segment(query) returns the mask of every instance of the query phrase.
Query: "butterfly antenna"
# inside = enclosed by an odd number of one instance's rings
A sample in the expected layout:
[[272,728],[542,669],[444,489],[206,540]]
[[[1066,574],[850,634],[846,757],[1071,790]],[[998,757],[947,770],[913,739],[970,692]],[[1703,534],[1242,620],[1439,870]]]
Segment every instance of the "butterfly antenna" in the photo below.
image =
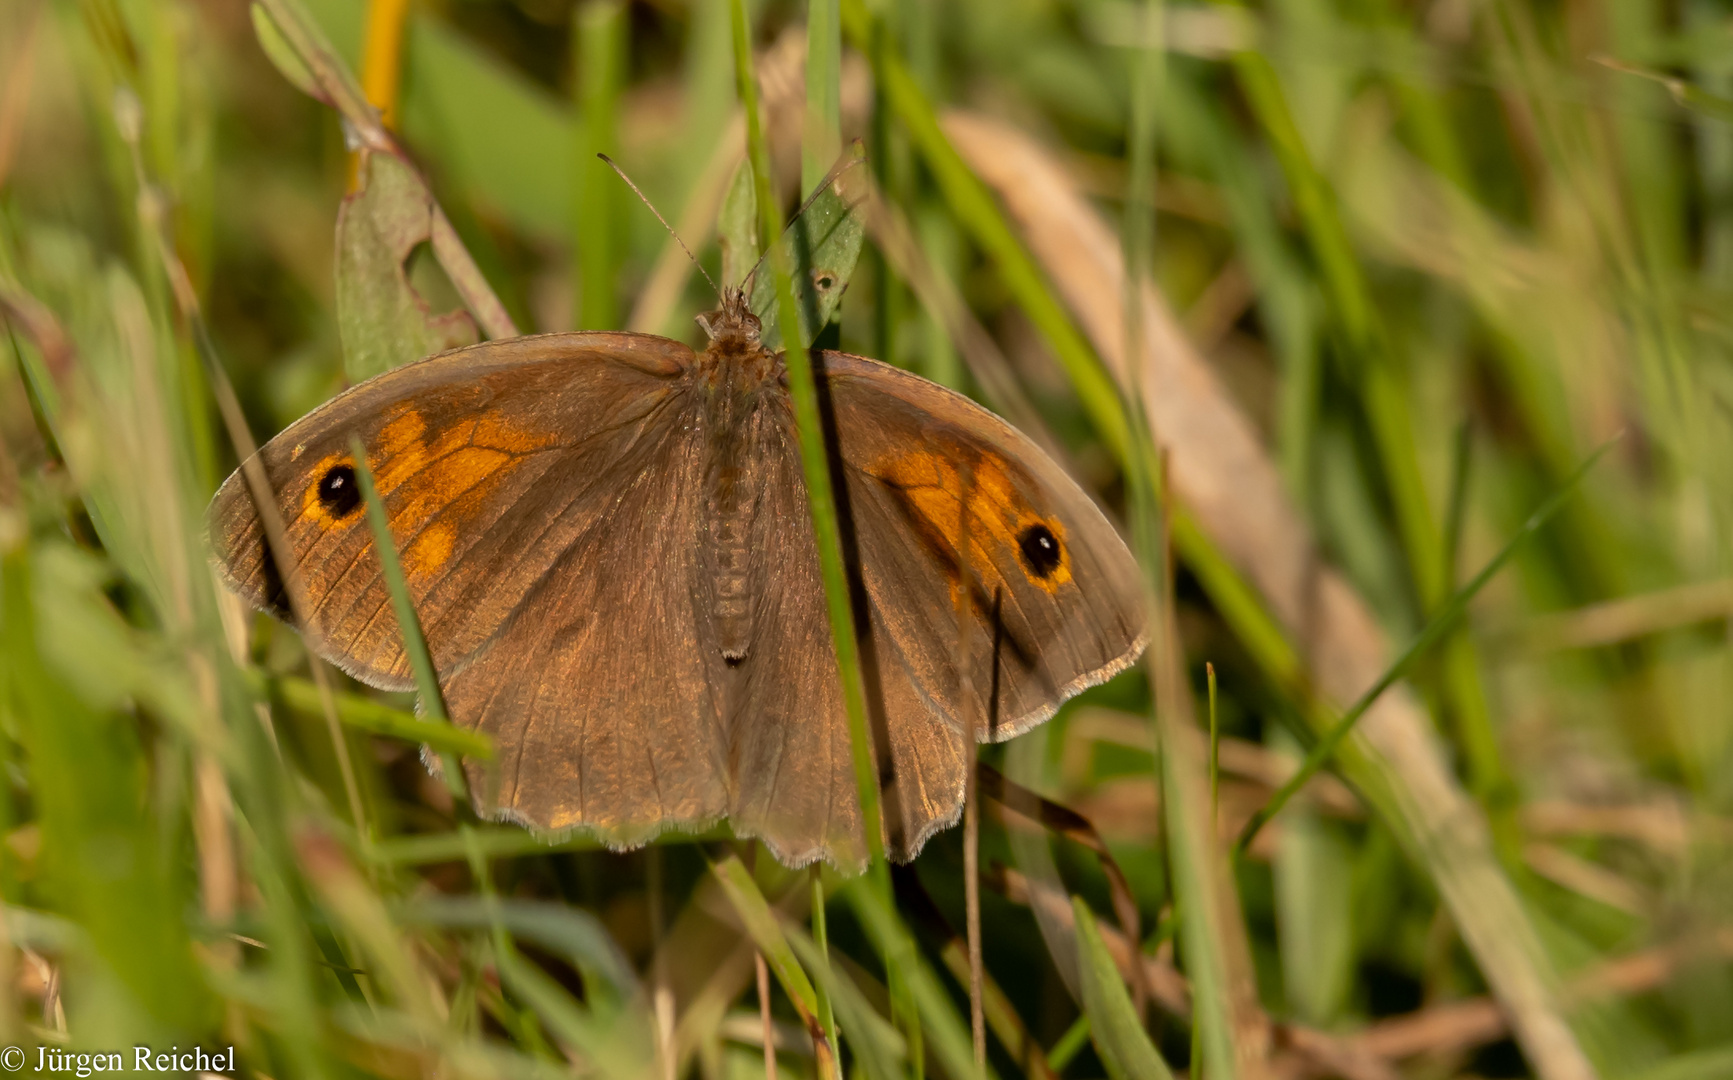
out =
[[659,212],[650,200],[613,159],[604,153],[598,153],[597,157],[607,164],[630,188],[664,227],[668,233],[688,256],[720,299],[721,293],[714,280],[674,229]]
[[[866,158],[863,153],[859,153],[860,140],[856,139],[850,150],[845,152],[815,187],[792,216],[790,221],[797,221],[813,204],[819,196],[827,190],[847,171],[865,162]],[[750,291],[748,286],[770,253],[766,250],[749,271],[742,283],[742,291]]]

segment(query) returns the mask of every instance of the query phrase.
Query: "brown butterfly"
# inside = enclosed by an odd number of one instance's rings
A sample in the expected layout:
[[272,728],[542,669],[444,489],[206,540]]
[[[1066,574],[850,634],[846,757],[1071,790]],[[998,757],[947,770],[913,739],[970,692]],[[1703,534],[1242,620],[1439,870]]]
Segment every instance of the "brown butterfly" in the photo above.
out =
[[[296,422],[259,451],[307,597],[312,647],[362,682],[390,690],[411,689],[412,677],[366,519],[349,445],[364,444],[453,721],[494,739],[498,768],[466,767],[481,809],[541,830],[589,829],[613,847],[637,846],[667,828],[698,829],[727,816],[737,835],[758,837],[789,866],[823,859],[850,871],[866,861],[849,741],[782,354],[765,348],[741,291],[729,290],[719,310],[699,319],[711,340],[702,354],[675,340],[637,333],[561,333],[490,342],[405,365],[357,385]],[[969,732],[1001,741],[1044,721],[1069,697],[1131,665],[1144,647],[1140,569],[1110,523],[1072,480],[1030,440],[964,396],[877,361],[830,351],[814,354],[853,585],[890,852],[906,860],[961,814]],[[231,586],[253,604],[285,615],[281,583],[240,470],[218,492],[211,510],[212,541]],[[967,642],[968,681],[959,677],[959,641]]]

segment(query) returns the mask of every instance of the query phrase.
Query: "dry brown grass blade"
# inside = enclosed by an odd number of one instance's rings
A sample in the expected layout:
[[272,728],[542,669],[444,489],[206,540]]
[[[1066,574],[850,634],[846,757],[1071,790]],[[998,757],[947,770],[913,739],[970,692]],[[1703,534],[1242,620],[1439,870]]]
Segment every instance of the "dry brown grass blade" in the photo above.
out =
[[[1338,573],[1319,564],[1309,532],[1254,431],[1181,331],[1167,306],[1151,287],[1143,290],[1144,357],[1129,364],[1123,337],[1123,266],[1118,238],[1074,186],[1055,159],[1025,135],[1003,124],[971,114],[951,111],[943,119],[946,132],[976,173],[1003,198],[1013,220],[1100,354],[1124,384],[1132,378],[1171,463],[1172,492],[1259,592],[1294,641],[1307,643],[1313,684],[1331,701],[1351,701],[1379,677],[1390,659],[1390,647],[1369,609]],[[1403,688],[1393,688],[1365,715],[1351,746],[1385,781],[1381,795],[1411,850],[1428,868],[1482,971],[1511,1017],[1522,1050],[1545,1080],[1582,1080],[1596,1075],[1559,1008],[1557,976],[1519,898],[1495,859],[1485,818],[1450,772],[1421,705]]]

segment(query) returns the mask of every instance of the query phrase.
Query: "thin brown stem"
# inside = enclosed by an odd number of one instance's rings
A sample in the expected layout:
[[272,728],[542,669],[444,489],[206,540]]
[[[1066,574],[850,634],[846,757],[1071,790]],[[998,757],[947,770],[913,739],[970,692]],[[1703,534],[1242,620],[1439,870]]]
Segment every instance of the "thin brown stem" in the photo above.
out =
[[754,956],[758,1001],[759,1001],[766,1080],[776,1080],[777,1073],[775,1053],[775,1033],[771,1014],[769,972],[767,963],[762,953],[755,951]]

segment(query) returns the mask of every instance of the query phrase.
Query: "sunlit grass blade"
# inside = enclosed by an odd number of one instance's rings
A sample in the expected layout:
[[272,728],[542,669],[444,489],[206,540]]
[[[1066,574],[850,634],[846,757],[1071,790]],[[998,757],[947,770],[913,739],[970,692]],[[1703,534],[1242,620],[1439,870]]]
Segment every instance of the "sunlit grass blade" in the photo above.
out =
[[[784,354],[790,396],[793,400],[804,478],[825,590],[830,626],[849,729],[859,811],[867,860],[882,897],[889,894],[877,779],[874,773],[863,680],[835,500],[808,341],[788,341]],[[781,236],[780,220],[770,184],[768,152],[758,115],[756,79],[752,64],[748,21],[742,0],[732,0],[738,88],[747,117],[748,147],[767,266],[774,278],[780,319],[785,328],[801,325]]]
[[[358,484],[361,490],[382,576],[391,599],[404,651],[410,662],[422,708],[433,722],[449,722],[449,715],[427,643],[403,574],[399,553],[362,442],[358,437],[350,439],[350,451]],[[443,780],[454,797],[464,798],[466,787],[461,767],[452,753],[441,754]]]
[[1402,654],[1387,669],[1314,745],[1300,767],[1247,823],[1235,844],[1236,854],[1243,854],[1260,829],[1328,762],[1359,721],[1385,691],[1405,675],[1416,660],[1449,631],[1474,597],[1502,569],[1523,543],[1535,535],[1565,505],[1594,464],[1614,445],[1608,442],[1588,457],[1561,489],[1535,510],[1524,525],[1471,580],[1455,592],[1440,608]]
[[[427,745],[442,753],[451,753],[485,760],[494,757],[493,741],[482,733],[422,719],[411,713],[357,694],[337,693],[333,697],[337,717],[346,726],[370,733]],[[289,708],[307,715],[322,715],[323,704],[317,687],[308,680],[292,676],[270,677],[253,669],[242,672],[250,688],[261,697],[277,697]]]
[[1090,1021],[1090,1034],[1112,1080],[1172,1080],[1172,1072],[1145,1032],[1125,986],[1096,926],[1093,914],[1081,898],[1072,897],[1079,951],[1084,1010]]
[[830,1044],[821,1017],[817,991],[791,948],[781,926],[749,872],[737,857],[732,856],[713,866],[713,872],[755,944],[804,1022],[813,1040],[820,1076],[832,1076],[838,1064],[836,1048]]

